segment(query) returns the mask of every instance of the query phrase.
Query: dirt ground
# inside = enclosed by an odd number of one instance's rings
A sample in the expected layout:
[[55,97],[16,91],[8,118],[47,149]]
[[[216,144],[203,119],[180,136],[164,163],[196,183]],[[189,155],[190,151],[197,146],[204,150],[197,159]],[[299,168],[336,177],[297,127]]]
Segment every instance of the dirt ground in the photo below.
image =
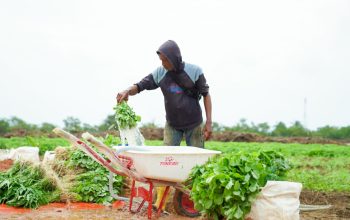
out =
[[[216,141],[229,142],[227,141],[240,142],[273,142],[288,143],[319,144],[334,144],[345,145],[349,144],[350,140],[344,140],[340,141],[322,138],[316,137],[275,137],[263,136],[258,134],[252,133],[247,133],[232,131],[222,131],[218,132],[213,132],[211,140]],[[157,127],[143,127],[139,129],[146,140],[163,140],[163,128]],[[24,130],[19,129],[15,131],[7,133],[1,136],[6,138],[15,137],[20,137],[31,136],[38,137],[36,136],[58,137],[55,133],[49,133],[31,132]],[[118,131],[110,131],[104,132],[94,133],[95,136],[99,136],[104,137],[107,133],[115,136],[120,136]],[[75,133],[76,137],[81,137],[81,133]]]
[[9,159],[4,160],[0,161],[0,172],[4,172],[11,168],[13,164],[13,160]]
[[[43,219],[48,220],[60,219],[69,220],[92,219],[110,220],[114,219],[129,220],[144,220],[148,218],[145,207],[140,213],[134,214],[129,213],[127,202],[123,206],[111,207],[79,209],[78,210],[68,207],[55,207],[48,209],[41,209],[19,213],[17,212],[5,212],[0,210],[0,219],[20,219],[39,220]],[[332,206],[330,209],[317,211],[301,212],[300,216],[302,220],[341,220],[350,219],[350,193],[327,193],[319,192],[303,191],[300,197],[301,204],[322,205],[331,204]],[[195,219],[200,220],[205,219],[204,217],[190,218],[177,215],[170,207],[169,210],[169,215],[162,214],[158,219],[163,220],[186,220]],[[157,219],[154,216],[153,219]]]
[[328,209],[324,210],[304,212],[301,213],[301,219],[310,220],[337,220],[350,219],[350,192],[321,192],[303,191],[300,197],[300,201],[302,204],[319,205],[332,205],[332,207]]

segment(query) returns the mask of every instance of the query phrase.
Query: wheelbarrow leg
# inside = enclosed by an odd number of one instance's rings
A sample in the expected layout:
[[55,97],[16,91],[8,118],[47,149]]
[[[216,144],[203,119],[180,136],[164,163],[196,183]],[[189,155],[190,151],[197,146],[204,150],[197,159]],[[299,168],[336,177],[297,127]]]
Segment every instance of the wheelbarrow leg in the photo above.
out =
[[149,188],[148,207],[148,219],[151,219],[152,215],[152,211],[153,199],[153,184],[152,182],[148,183],[150,184]]
[[166,201],[166,199],[169,192],[170,186],[166,186],[166,188],[162,196],[162,197],[161,201],[157,210],[157,217],[159,217],[161,213],[163,205],[166,205],[164,204]]
[[135,195],[134,196],[135,192],[134,193],[135,185],[135,180],[133,180],[132,183],[131,191],[129,205],[129,211],[132,212],[133,212],[132,209],[133,199]]
[[[148,182],[149,186],[149,190],[147,190],[143,187],[135,187],[135,180],[133,180],[132,185],[130,198],[129,209],[130,212],[135,213],[139,212],[143,206],[146,201],[148,202],[148,210],[147,208],[148,219],[151,219],[152,215],[152,198],[153,184],[152,182]],[[133,201],[134,197],[141,197],[143,200],[139,206],[136,210],[137,211],[132,210]]]

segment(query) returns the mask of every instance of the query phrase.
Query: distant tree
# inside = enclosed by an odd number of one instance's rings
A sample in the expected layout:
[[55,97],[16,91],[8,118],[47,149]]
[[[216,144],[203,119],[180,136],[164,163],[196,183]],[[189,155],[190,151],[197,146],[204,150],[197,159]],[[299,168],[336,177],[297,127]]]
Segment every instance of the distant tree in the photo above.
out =
[[80,132],[82,131],[81,122],[78,118],[71,117],[67,117],[67,118],[63,120],[64,124],[64,129],[68,131],[68,132],[77,133],[75,132]]
[[269,133],[270,127],[268,124],[269,123],[263,122],[265,123],[260,123],[257,125],[257,129],[259,133],[266,135],[270,134]]
[[91,132],[97,132],[98,131],[98,127],[97,126],[93,126],[89,124],[85,123],[84,123],[82,127],[83,132],[84,131]]
[[281,136],[283,137],[288,136],[288,130],[286,126],[283,122],[279,122],[276,126],[275,124],[275,129],[271,132],[272,136]]
[[10,126],[9,122],[5,119],[1,119],[0,122],[0,135],[2,135],[10,131]]
[[288,136],[297,137],[304,137],[309,136],[307,129],[304,128],[302,124],[298,121],[296,121],[292,126],[287,129],[288,132],[287,133]]
[[217,122],[213,122],[212,125],[212,131],[215,132],[220,132],[224,130],[225,130],[225,128]]
[[[317,131],[313,133],[317,136],[334,139],[339,139],[346,138],[346,135],[343,136],[341,131],[336,127],[330,126],[327,125],[327,126],[322,127],[317,129]],[[344,132],[346,129],[343,130],[344,134],[347,132]],[[350,132],[350,128],[349,126],[349,130]],[[349,134],[348,139],[350,136]]]
[[52,132],[52,131],[56,126],[50,123],[45,122],[41,124],[40,128],[39,128],[41,132],[48,133]]
[[251,131],[251,129],[249,125],[247,124],[247,120],[243,118],[237,123],[237,124],[232,127],[232,130],[236,131],[245,132]]
[[350,139],[350,126],[346,126],[348,127],[342,127],[339,129],[340,135],[341,138],[344,139]]
[[118,128],[115,120],[115,116],[113,113],[112,115],[108,115],[106,119],[104,120],[102,124],[98,126],[98,130],[101,131],[106,131],[111,129],[115,129],[117,130]]
[[10,130],[12,131],[19,130],[25,130],[30,131],[38,129],[38,126],[33,124],[29,124],[27,123],[23,120],[17,117],[11,117],[8,121],[10,126]]

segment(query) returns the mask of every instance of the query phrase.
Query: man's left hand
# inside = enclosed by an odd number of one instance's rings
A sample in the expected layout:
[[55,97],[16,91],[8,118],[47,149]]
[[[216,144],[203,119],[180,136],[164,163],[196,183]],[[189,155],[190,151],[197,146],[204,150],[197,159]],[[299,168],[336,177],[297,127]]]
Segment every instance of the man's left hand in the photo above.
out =
[[204,136],[204,138],[206,141],[209,140],[212,134],[212,126],[211,122],[209,122],[207,121],[205,125],[203,130]]

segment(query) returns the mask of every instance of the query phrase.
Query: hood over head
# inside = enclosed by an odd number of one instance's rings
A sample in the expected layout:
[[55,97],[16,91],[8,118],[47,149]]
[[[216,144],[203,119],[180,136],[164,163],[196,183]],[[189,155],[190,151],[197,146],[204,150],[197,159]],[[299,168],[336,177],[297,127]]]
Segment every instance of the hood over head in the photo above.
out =
[[178,72],[184,69],[184,63],[182,62],[182,58],[181,54],[180,49],[176,43],[175,41],[169,40],[167,41],[161,45],[157,51],[157,54],[161,53],[162,54],[172,63],[175,69],[175,72]]

